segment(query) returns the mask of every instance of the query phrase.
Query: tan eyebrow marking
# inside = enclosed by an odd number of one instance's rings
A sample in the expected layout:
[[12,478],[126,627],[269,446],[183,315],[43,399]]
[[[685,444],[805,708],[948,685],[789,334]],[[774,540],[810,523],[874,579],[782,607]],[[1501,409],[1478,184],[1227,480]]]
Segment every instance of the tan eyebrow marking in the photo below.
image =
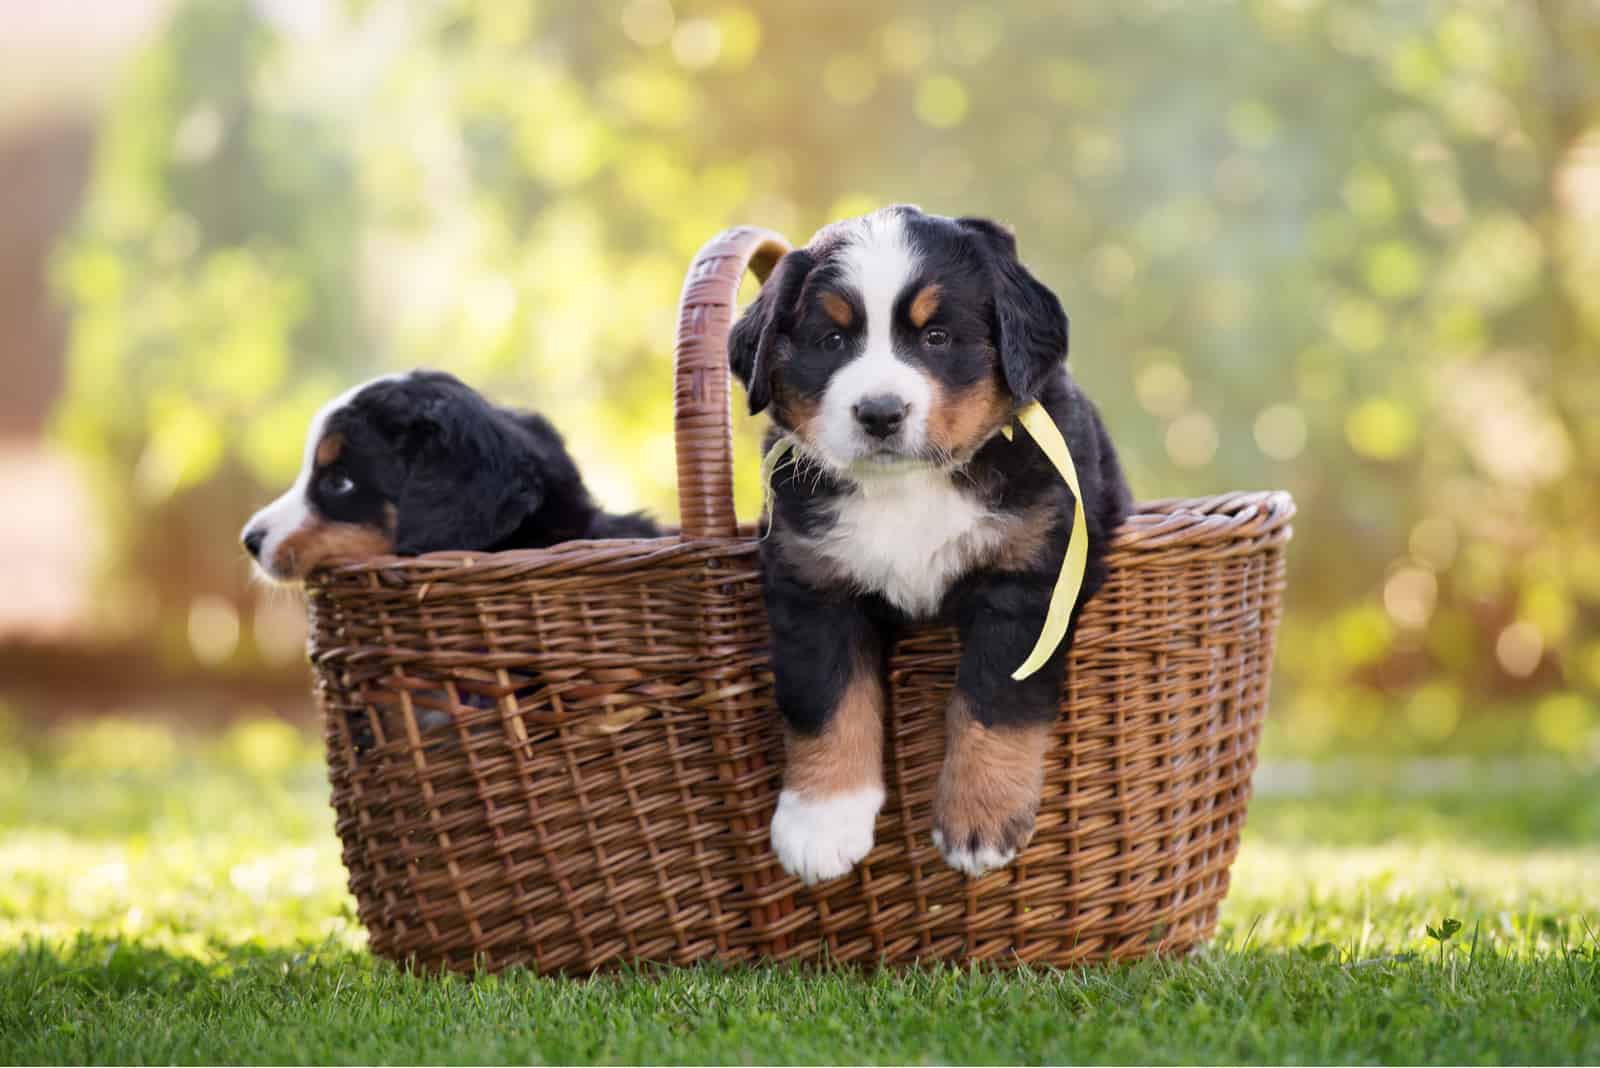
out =
[[835,292],[830,291],[822,293],[821,302],[824,311],[835,324],[842,327],[849,327],[853,320],[853,312],[849,302]]
[[912,324],[920,330],[938,310],[942,288],[937,284],[930,284],[923,287],[917,294],[910,308],[909,314]]
[[324,437],[317,447],[315,454],[315,461],[318,466],[326,466],[336,461],[341,453],[344,442],[343,434],[335,433]]

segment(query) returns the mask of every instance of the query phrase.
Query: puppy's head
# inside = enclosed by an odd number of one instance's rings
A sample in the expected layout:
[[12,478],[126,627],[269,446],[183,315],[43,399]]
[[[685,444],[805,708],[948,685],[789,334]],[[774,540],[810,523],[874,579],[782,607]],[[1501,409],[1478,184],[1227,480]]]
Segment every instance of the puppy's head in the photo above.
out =
[[1020,406],[1029,402],[1067,355],[1068,320],[1056,296],[1021,265],[1012,233],[989,220],[928,215],[913,207],[898,206],[826,227],[805,247],[785,255],[730,335],[730,367],[745,385],[753,414],[771,407],[774,420],[825,463],[841,472],[927,463],[964,463]]
[[252,517],[243,530],[243,542],[264,575],[278,582],[295,582],[330,559],[357,559],[389,553],[412,554],[450,548],[486,549],[510,535],[542,502],[541,473],[514,424],[473,390],[446,373],[417,371],[373,380],[331,401],[312,420],[299,477],[285,494]]

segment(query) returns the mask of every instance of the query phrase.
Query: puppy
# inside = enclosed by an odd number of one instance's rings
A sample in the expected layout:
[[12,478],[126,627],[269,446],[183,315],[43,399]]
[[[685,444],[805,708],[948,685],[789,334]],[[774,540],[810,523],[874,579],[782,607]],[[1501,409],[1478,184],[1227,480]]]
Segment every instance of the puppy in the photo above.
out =
[[776,697],[786,724],[786,768],[770,838],[784,868],[810,884],[844,875],[869,852],[884,791],[881,764],[886,655],[897,629],[912,620],[944,620],[957,626],[963,651],[946,717],[946,751],[935,799],[933,839],[949,865],[974,876],[1009,863],[1032,836],[1071,632],[1037,672],[1019,682],[1011,677],[1038,641],[1074,519],[1074,494],[1028,434],[1002,435],[1022,407],[1040,401],[1070,446],[1082,489],[1089,553],[1079,606],[1104,584],[1106,540],[1130,509],[1130,493],[1098,412],[1065,370],[1069,322],[1057,297],[1021,264],[1011,232],[983,218],[949,219],[900,205],[828,227],[782,259],[730,334],[730,367],[746,388],[751,412],[771,411],[768,450],[785,435],[793,445],[771,479],[770,533],[762,545],[765,595],[771,623]]
[[573,539],[648,538],[661,534],[655,523],[641,514],[614,515],[595,505],[557,431],[540,415],[496,407],[450,374],[418,370],[374,379],[332,400],[312,420],[299,477],[285,494],[250,518],[241,540],[263,574],[277,582],[294,583],[332,559],[354,560],[391,553],[410,555],[448,549],[489,552],[546,546]]

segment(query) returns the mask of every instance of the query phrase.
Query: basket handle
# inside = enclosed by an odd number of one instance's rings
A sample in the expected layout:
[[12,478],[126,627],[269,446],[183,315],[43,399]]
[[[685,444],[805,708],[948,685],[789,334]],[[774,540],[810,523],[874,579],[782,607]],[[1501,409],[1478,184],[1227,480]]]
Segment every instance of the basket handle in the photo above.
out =
[[791,245],[777,233],[754,227],[735,227],[716,235],[699,250],[690,266],[681,295],[674,351],[674,427],[682,537],[690,539],[731,538],[738,534],[732,483],[732,425],[730,404],[728,340],[733,323],[740,281],[747,267],[763,282]]

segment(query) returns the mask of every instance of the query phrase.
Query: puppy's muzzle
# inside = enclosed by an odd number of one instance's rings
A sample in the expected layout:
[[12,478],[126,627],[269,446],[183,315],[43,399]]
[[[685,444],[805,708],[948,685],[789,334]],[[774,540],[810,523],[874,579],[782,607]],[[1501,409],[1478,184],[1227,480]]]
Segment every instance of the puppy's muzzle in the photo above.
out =
[[905,400],[895,394],[880,394],[864,398],[856,403],[852,410],[855,418],[865,433],[879,440],[886,440],[898,433],[904,423],[910,407]]
[[247,527],[241,538],[243,545],[252,558],[259,559],[262,546],[266,536],[266,531],[260,527]]

